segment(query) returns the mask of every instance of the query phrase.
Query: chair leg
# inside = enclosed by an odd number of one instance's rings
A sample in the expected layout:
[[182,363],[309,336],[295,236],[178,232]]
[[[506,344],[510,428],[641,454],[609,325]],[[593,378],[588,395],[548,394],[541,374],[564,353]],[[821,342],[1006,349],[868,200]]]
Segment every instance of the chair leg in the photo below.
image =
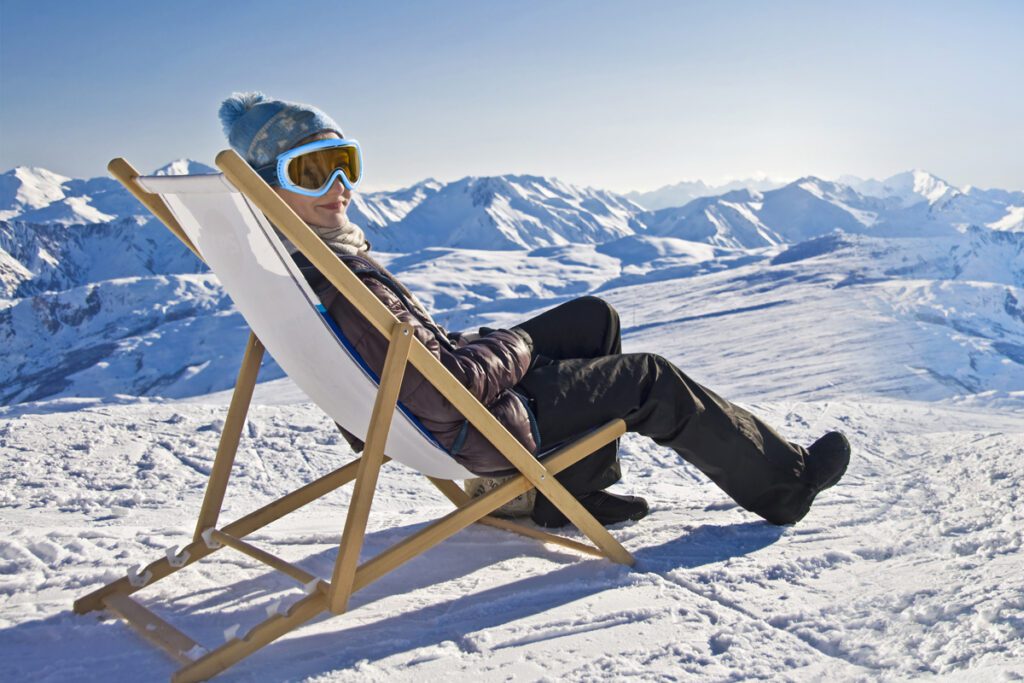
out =
[[387,439],[414,336],[411,325],[396,323],[392,329],[388,351],[382,372],[365,444],[332,578],[329,599],[329,609],[336,614],[346,611],[351,594],[368,518]]
[[[482,497],[470,499],[452,482],[439,480],[441,490],[463,504],[456,510],[356,568],[344,597],[346,601],[350,595],[406,561],[433,547],[459,530],[475,522],[490,523],[487,514],[533,487],[524,475],[520,475]],[[334,588],[321,584],[321,588],[293,605],[283,614],[273,615],[251,629],[243,637],[234,639],[188,664],[174,675],[173,680],[179,683],[203,680],[215,675],[330,608],[329,600]],[[362,465],[367,454],[364,448],[363,457],[226,526],[223,532],[240,538],[357,477],[358,468],[373,475],[362,480],[370,496],[363,505],[367,513],[379,465],[390,458],[381,454],[375,468]],[[546,473],[556,474],[622,433],[622,422],[617,419],[546,460]],[[82,612],[97,608],[88,603],[96,601],[100,608],[112,593],[129,594],[135,590],[122,579],[76,603],[76,611]],[[351,526],[351,545],[344,545],[344,557],[357,561],[365,527],[364,517],[361,528]],[[196,551],[189,564],[212,552],[203,542],[190,544]],[[386,434],[382,424],[375,429],[371,421],[371,434],[378,434],[373,440],[382,450]],[[563,544],[591,554],[596,550],[562,538]],[[154,572],[154,580],[177,570],[163,567],[167,560],[161,560],[159,570]],[[386,385],[393,390],[397,397],[397,388],[393,380]],[[374,415],[387,416],[383,411]]]
[[254,333],[250,333],[223,429],[193,537],[194,542],[201,540],[203,531],[216,525],[222,505],[226,488],[255,386],[260,366],[264,353],[264,347]]

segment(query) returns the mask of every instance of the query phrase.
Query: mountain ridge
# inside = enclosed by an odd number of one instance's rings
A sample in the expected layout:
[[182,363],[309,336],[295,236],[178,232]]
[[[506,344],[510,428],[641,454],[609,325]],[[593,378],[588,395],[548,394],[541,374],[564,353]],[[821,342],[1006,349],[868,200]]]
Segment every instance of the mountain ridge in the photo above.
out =
[[[753,248],[801,240],[834,228],[894,236],[941,235],[976,225],[1011,231],[1024,230],[1024,192],[994,189],[957,188],[939,177],[917,168],[877,181],[845,176],[847,183],[806,175],[773,189],[736,188],[720,194],[696,198],[683,205],[647,211],[626,196],[598,188],[575,186],[550,176],[526,175],[468,176],[446,183],[429,178],[399,190],[354,194],[349,218],[364,229],[377,250],[407,251],[430,247],[488,249],[526,249],[572,243],[599,243],[632,234],[675,237],[719,246]],[[130,215],[149,217],[148,212],[115,181],[104,177],[77,181],[40,168],[19,167],[0,175],[0,219],[66,225],[109,222]],[[216,172],[212,168],[187,159],[177,159],[156,170],[154,174]]]
[[[880,189],[804,176],[774,190],[740,189],[651,213],[619,195],[536,175],[469,176],[447,184],[430,178],[394,192],[356,194],[351,209],[353,221],[363,225],[379,259],[399,276],[450,330],[497,324],[587,293],[635,301],[653,321],[669,310],[681,311],[666,323],[623,324],[628,334],[643,338],[645,326],[734,316],[759,316],[772,327],[778,314],[839,289],[886,301],[868,323],[893,333],[884,320],[899,319],[909,344],[937,350],[942,362],[902,361],[922,375],[912,381],[896,372],[864,389],[945,397],[949,391],[1005,390],[1024,366],[1024,224],[1024,193],[1001,190],[956,189],[936,177],[913,171]],[[246,327],[214,275],[112,179],[73,180],[38,169],[33,173],[9,173],[37,194],[11,192],[22,213],[0,224],[0,338],[9,350],[0,369],[3,402],[20,402],[65,397],[122,394],[183,397],[226,388],[232,382]],[[69,222],[72,200],[85,198],[111,210],[104,222]],[[177,159],[160,169],[167,173],[213,170]],[[663,295],[672,290],[685,298],[678,304]],[[271,364],[263,377],[280,376],[280,369]]]

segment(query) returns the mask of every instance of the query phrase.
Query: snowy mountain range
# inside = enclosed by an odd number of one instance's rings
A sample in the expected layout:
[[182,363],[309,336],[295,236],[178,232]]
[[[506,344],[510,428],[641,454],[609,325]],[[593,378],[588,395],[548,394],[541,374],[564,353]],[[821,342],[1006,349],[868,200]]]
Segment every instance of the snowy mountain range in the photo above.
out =
[[[119,217],[143,213],[140,204],[115,180],[106,176],[84,180],[68,178],[45,169],[32,167],[18,167],[0,175],[0,220],[16,220],[33,223],[48,223],[66,225],[81,223],[102,223],[114,221]],[[178,159],[154,171],[153,175],[213,173],[217,170],[191,160]]]
[[784,181],[775,180],[760,174],[754,177],[712,185],[707,184],[702,180],[684,181],[663,186],[651,191],[636,191],[625,193],[625,197],[648,210],[655,210],[677,206],[682,206],[698,198],[725,194],[732,191],[744,189],[755,191],[767,191],[786,185]]
[[879,236],[921,237],[957,234],[972,224],[1009,232],[1024,230],[1024,193],[972,188],[960,190],[923,171],[909,171],[881,181],[860,181],[858,187],[811,177],[801,178],[778,189],[767,191],[737,190],[720,196],[697,199],[684,206],[662,209],[637,216],[650,234],[675,237],[729,247],[758,247],[800,241],[832,229]]
[[[702,283],[713,277],[730,277],[730,298],[770,290],[779,296],[790,277],[805,285],[792,296],[809,307],[822,283],[839,288],[878,282],[945,282],[933,290],[913,285],[921,300],[891,299],[882,315],[914,321],[946,321],[943,334],[956,337],[954,358],[968,369],[944,365],[929,371],[945,389],[1010,390],[1009,380],[1023,381],[1020,302],[1024,300],[1024,192],[956,187],[922,171],[909,171],[881,181],[847,178],[849,184],[807,177],[768,191],[741,189],[656,211],[646,211],[624,197],[539,176],[469,177],[446,184],[430,179],[399,191],[357,194],[349,215],[364,228],[381,260],[404,279],[445,327],[463,329],[588,293],[607,294],[637,286],[655,292],[674,280]],[[233,359],[246,336],[246,328],[213,276],[112,179],[72,180],[42,169],[19,167],[0,177],[0,339],[6,350],[0,372],[0,404],[66,396],[157,395],[186,397],[224,389],[234,381]],[[214,169],[179,159],[156,173],[206,173]],[[967,299],[929,308],[951,290]],[[281,376],[272,362],[262,377]],[[981,289],[955,283],[966,281],[985,283]],[[861,377],[865,390],[875,383]],[[827,262],[834,273],[819,270]]]
[[[576,187],[550,177],[518,176],[468,177],[445,184],[431,178],[398,191],[356,194],[349,216],[366,230],[376,250],[407,252],[429,247],[484,249],[520,249],[581,243],[597,244],[629,235],[666,236],[733,248],[754,248],[802,240],[832,229],[885,236],[919,236],[953,234],[973,224],[1008,231],[1024,230],[1024,191],[956,187],[925,171],[912,170],[878,181],[845,176],[846,182],[835,182],[807,176],[773,189],[761,190],[746,186],[656,210],[646,210],[626,197],[598,189]],[[0,220],[66,225],[105,223],[132,216],[151,217],[114,179],[72,180],[43,169],[20,167],[0,175]],[[201,164],[181,158],[157,170],[155,174],[216,172]]]

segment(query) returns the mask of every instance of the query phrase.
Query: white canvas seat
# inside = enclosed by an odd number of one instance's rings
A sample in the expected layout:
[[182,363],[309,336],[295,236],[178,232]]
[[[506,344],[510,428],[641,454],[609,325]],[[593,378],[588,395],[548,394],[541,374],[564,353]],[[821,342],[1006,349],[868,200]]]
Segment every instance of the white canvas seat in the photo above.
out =
[[[553,448],[542,461],[532,456],[416,338],[314,234],[237,154],[227,149],[216,158],[223,175],[142,177],[123,159],[112,160],[109,171],[212,269],[252,329],[191,543],[75,601],[76,613],[106,608],[183,665],[171,678],[176,681],[206,680],[322,612],[344,613],[351,594],[474,522],[484,524],[631,565],[634,559],[552,476],[625,433],[622,419],[599,425],[575,442]],[[264,348],[322,411],[366,443],[360,458],[227,525],[218,526],[218,519]],[[130,595],[225,547],[244,553],[297,580],[308,594],[287,608],[268,610],[268,618],[216,648],[207,650],[133,599]],[[471,500],[454,481],[472,477],[397,399],[403,373],[411,363],[510,461],[518,475],[485,495]],[[355,481],[332,578],[319,578],[241,539],[253,532],[350,481]],[[381,464],[391,458],[427,476],[456,509],[360,565],[359,555]],[[320,304],[274,231],[276,227],[389,341],[387,357],[379,378],[365,365]],[[490,515],[492,511],[536,486],[596,545],[588,545]]]
[[[219,279],[252,330],[291,379],[336,422],[365,442],[379,379],[367,368],[335,328],[265,216],[220,174],[201,176],[159,176],[139,178],[139,183],[145,190],[162,195],[187,236]],[[447,479],[466,479],[474,476],[454,460],[433,436],[401,405],[384,444],[387,455],[429,476]]]

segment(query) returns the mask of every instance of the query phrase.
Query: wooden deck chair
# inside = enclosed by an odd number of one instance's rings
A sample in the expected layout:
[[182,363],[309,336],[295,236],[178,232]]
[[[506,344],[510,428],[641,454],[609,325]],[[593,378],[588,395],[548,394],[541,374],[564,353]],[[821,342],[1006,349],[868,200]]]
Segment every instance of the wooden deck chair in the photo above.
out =
[[[177,682],[205,680],[323,612],[345,613],[351,594],[471,524],[482,523],[632,566],[633,558],[553,476],[625,432],[625,423],[619,418],[550,453],[534,458],[414,336],[409,325],[400,322],[236,153],[227,149],[216,157],[222,174],[187,176],[142,177],[123,159],[112,160],[108,170],[213,270],[250,326],[251,331],[191,543],[75,601],[74,610],[82,614],[103,608],[121,618],[183,665],[171,678]],[[329,417],[366,443],[360,458],[227,525],[218,526],[218,517],[265,346],[288,375]],[[224,547],[239,551],[295,579],[306,589],[305,596],[217,647],[204,648],[131,597],[133,593]],[[406,364],[412,364],[510,461],[519,474],[485,496],[471,498],[453,481],[472,477],[397,400]],[[247,535],[354,479],[354,489],[341,535],[339,551],[329,582],[244,541]],[[390,458],[425,474],[457,509],[359,565],[359,557],[380,467]],[[272,226],[276,226],[388,340],[389,350],[379,379],[364,365],[330,319],[288,255]],[[534,487],[552,501],[597,547],[591,546],[492,516],[494,510]]]

